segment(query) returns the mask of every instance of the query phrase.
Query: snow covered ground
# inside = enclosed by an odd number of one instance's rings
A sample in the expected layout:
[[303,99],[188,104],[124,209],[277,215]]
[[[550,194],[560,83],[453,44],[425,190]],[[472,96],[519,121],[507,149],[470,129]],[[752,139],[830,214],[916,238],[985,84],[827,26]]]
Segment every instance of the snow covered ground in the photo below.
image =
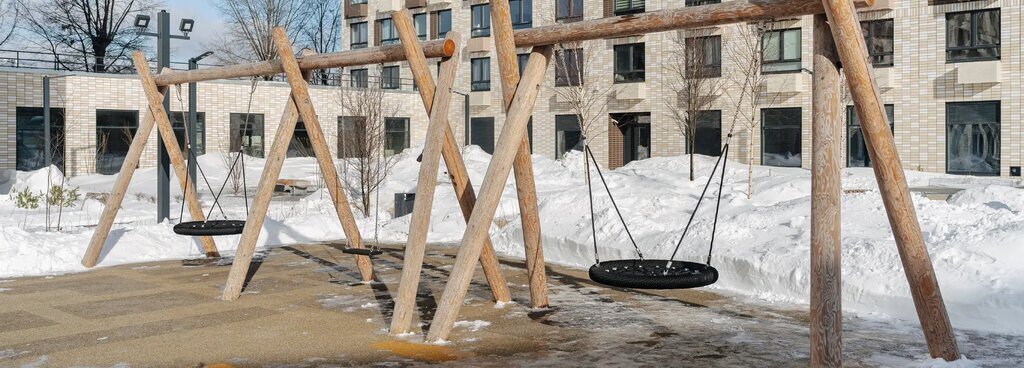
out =
[[[1024,335],[1024,241],[1024,190],[1005,186],[973,186],[944,202],[915,194],[914,201],[953,325],[960,329]],[[754,197],[747,199],[747,166],[729,162],[712,264],[721,271],[720,281],[710,288],[767,303],[806,305],[809,290],[810,172],[800,168],[754,167]],[[916,314],[871,169],[847,169],[843,171],[843,256],[843,310],[865,316],[916,321]],[[635,162],[604,174],[639,245],[647,258],[668,258],[714,163],[714,158],[697,157],[697,180],[689,182],[687,157],[666,157]],[[61,213],[63,232],[44,232],[44,211],[18,209],[7,195],[0,198],[0,278],[83,271],[80,261],[104,203],[87,197]],[[546,261],[577,267],[590,267],[594,258],[581,155],[575,153],[560,161],[534,156]],[[201,256],[196,241],[173,234],[170,224],[155,224],[155,170],[142,168],[136,173],[99,266]],[[297,201],[277,200],[273,204],[258,245],[274,246],[344,238],[325,191],[317,191]],[[403,243],[408,232],[409,216],[392,219],[393,193],[415,191],[418,147],[404,152],[383,187],[378,218],[357,216],[364,239]],[[440,175],[428,241],[439,243],[459,242],[465,226],[446,175]],[[606,196],[599,187],[594,189],[601,260],[636,256]],[[497,252],[514,257],[523,257],[514,183],[509,181],[491,233]],[[705,201],[677,258],[701,261],[706,257],[711,230],[713,206]],[[316,162],[309,158],[288,159],[281,178],[316,180]],[[464,152],[473,183],[480,183],[490,157],[474,146]],[[108,192],[115,176],[90,175],[69,179],[84,192]],[[213,154],[200,157],[202,166],[216,187],[228,172],[221,155]],[[20,174],[15,188],[45,189],[46,171]],[[245,207],[241,195],[230,195],[224,206],[229,218],[243,218]],[[264,164],[262,159],[246,159],[246,176],[254,187]],[[925,186],[944,175],[908,172],[911,187]],[[228,254],[237,244],[238,236],[216,238],[220,249]],[[213,195],[201,185],[203,205],[211,205]],[[176,217],[179,204],[174,203],[171,211]]]

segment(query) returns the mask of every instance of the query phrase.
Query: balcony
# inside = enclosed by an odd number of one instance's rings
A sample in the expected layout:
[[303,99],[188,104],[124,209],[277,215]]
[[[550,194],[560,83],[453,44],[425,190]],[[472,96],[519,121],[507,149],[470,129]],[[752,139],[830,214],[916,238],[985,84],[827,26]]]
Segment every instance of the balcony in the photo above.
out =
[[424,7],[428,5],[429,1],[427,0],[405,0],[405,7],[411,9],[415,8]]
[[777,93],[796,93],[801,92],[804,86],[804,73],[784,73],[782,74],[771,74],[765,76],[765,81],[761,88],[762,93],[772,94]]
[[402,0],[375,0],[375,3],[377,3],[377,12],[382,13],[388,13],[397,11],[403,9],[404,1]]
[[893,0],[876,0],[874,5],[864,8],[860,8],[857,10],[861,12],[874,11],[889,10],[893,10]]
[[366,17],[368,14],[368,4],[365,3],[361,4],[352,4],[348,1],[345,2],[344,10],[345,18],[353,18]]
[[491,98],[492,93],[489,91],[479,91],[477,92],[470,92],[469,97],[471,107],[486,107],[491,105]]
[[476,38],[470,38],[468,42],[466,48],[467,52],[490,52],[493,46],[493,40],[489,37],[478,37]]
[[429,6],[438,5],[438,6],[445,5],[449,5],[451,2],[451,0],[426,0],[426,4]]
[[999,60],[992,60],[988,61],[965,62],[956,64],[957,80],[957,84],[985,84],[1000,83],[1001,79],[1001,65]]
[[621,83],[615,85],[614,88],[616,93],[614,97],[618,100],[641,100],[646,99],[646,83]]

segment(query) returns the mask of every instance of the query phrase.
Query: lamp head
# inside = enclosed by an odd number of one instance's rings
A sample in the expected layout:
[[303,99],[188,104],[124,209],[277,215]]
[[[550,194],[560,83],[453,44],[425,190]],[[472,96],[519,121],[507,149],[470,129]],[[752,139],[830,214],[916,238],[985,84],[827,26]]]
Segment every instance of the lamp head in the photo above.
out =
[[180,23],[179,30],[185,34],[186,35],[191,32],[193,31],[194,25],[194,20],[190,19],[182,19]]

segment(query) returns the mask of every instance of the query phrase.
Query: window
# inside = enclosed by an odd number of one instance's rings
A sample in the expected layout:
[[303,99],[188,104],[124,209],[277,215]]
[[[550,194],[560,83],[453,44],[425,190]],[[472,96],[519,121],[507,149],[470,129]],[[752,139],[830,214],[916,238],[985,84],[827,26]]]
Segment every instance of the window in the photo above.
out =
[[355,69],[351,70],[350,86],[356,88],[368,88],[369,85],[368,80],[369,80],[368,69],[362,68],[364,69]]
[[491,25],[490,16],[490,8],[489,4],[483,4],[479,5],[471,6],[472,17],[471,34],[472,37],[486,37],[490,36],[490,29]]
[[718,4],[722,1],[720,0],[686,0],[685,3],[686,6],[697,6],[713,4]]
[[391,18],[381,19],[378,22],[378,33],[379,45],[394,45],[399,43],[399,39],[397,31]]
[[354,5],[361,4],[367,4],[368,2],[368,0],[350,0],[350,4]]
[[1000,58],[1000,9],[981,10],[946,14],[946,27],[947,31],[946,40],[946,56],[947,62],[986,60],[996,60]]
[[388,66],[382,68],[381,79],[381,89],[399,89],[401,84],[400,74],[400,70],[399,66]]
[[722,62],[721,49],[721,36],[717,36],[698,37],[688,38],[685,40],[686,60],[687,67],[686,72],[688,78],[714,78],[721,77],[721,66]]
[[[44,113],[43,108],[27,107],[16,107],[16,171],[28,171],[41,169],[46,167],[45,157],[46,151]],[[64,164],[64,110],[59,108],[50,108],[50,143],[51,163],[63,172]]]
[[443,10],[435,13],[434,21],[435,35],[435,39],[443,39],[452,28],[452,14],[451,10]]
[[[853,105],[847,107],[847,124],[848,128],[847,141],[847,167],[870,167],[872,166],[862,131],[859,119]],[[890,104],[884,105],[890,125],[890,130],[894,132],[894,105]]]
[[984,102],[947,103],[946,108],[947,132],[947,173],[956,174],[995,176],[1000,175],[1000,149],[1001,145],[1000,122],[1000,101],[987,101]]
[[368,45],[367,22],[362,22],[360,23],[352,23],[350,26],[350,45],[351,49],[355,49],[366,48]]
[[530,54],[526,53],[524,54],[517,54],[517,63],[518,69],[520,76],[522,76],[525,70],[525,68],[528,62]]
[[293,134],[286,153],[286,157],[315,157],[308,131],[300,117],[294,128]]
[[338,146],[337,153],[339,158],[358,158],[367,156],[365,147],[366,135],[366,118],[358,116],[344,116],[338,118]]
[[563,158],[565,154],[571,151],[582,151],[584,147],[584,143],[582,133],[580,127],[578,115],[555,115],[555,122],[556,135],[555,140],[555,158],[559,159]]
[[555,67],[555,86],[580,86],[582,83],[583,60],[583,48],[578,49],[562,50],[557,51],[555,57],[556,64]]
[[410,135],[409,118],[385,118],[385,155],[389,156],[397,154],[410,147]]
[[645,78],[645,45],[642,43],[619,45],[614,46],[614,83],[620,83],[644,82]]
[[645,0],[605,0],[608,1],[614,1],[614,11],[615,15],[622,15],[640,13],[644,12],[645,8]]
[[583,9],[583,0],[556,0],[556,21],[572,22],[579,21],[584,18]]
[[471,61],[471,91],[490,91],[491,87],[490,68],[490,58],[473,58]]
[[231,133],[230,140],[230,148],[231,152],[236,152],[240,151],[247,155],[255,157],[264,157],[264,114],[257,114],[231,113],[230,118]]
[[509,0],[510,12],[513,29],[526,29],[532,27],[532,0]]
[[[197,116],[194,122],[188,119],[188,112],[179,112],[175,111],[170,113],[170,121],[178,144],[184,158],[188,160],[188,153],[186,143],[187,128],[195,123],[197,134],[192,144],[195,148],[195,155],[197,156],[205,154],[205,112],[197,112]],[[189,126],[184,123],[188,120]]]
[[138,111],[132,110],[96,110],[96,117],[97,146],[96,163],[96,172],[100,174],[115,174],[119,172],[138,127]]
[[861,22],[862,31],[864,35],[868,51],[869,56],[874,66],[879,67],[894,66],[894,36],[893,19],[882,19],[884,20],[865,21]]
[[425,13],[413,14],[413,21],[419,40],[423,41],[427,40],[427,14]]
[[721,139],[722,134],[721,123],[722,114],[720,110],[699,111],[696,121],[696,126],[694,138],[694,146],[693,153],[708,156],[719,156],[722,150]]
[[763,35],[762,44],[762,73],[776,73],[799,72],[801,68],[801,29],[797,28],[795,29],[780,30],[767,32]]
[[762,110],[762,164],[766,166],[801,167],[801,108],[771,108]]
[[493,154],[494,144],[494,117],[482,117],[480,118],[471,118],[470,129],[470,144],[478,146],[484,151],[490,154]]

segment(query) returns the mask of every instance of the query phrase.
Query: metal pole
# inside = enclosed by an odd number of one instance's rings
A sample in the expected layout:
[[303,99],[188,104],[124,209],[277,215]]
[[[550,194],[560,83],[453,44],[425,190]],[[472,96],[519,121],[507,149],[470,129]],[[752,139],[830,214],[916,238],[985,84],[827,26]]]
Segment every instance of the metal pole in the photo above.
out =
[[[158,156],[158,161],[157,170],[158,174],[157,203],[157,221],[161,222],[170,218],[169,192],[170,160],[158,130],[157,134]],[[170,66],[169,58],[170,48],[170,20],[169,13],[162,9],[158,14],[157,21],[158,30],[157,41],[157,55],[158,67],[156,73],[160,73],[163,69]],[[165,94],[163,103],[166,111],[170,112],[170,103],[169,94]]]
[[[189,125],[186,131],[188,143],[190,143],[187,148],[191,155],[188,160],[188,174],[192,184],[195,188],[196,172],[196,158],[199,153],[196,148],[197,143],[196,138],[199,133],[197,107],[197,83],[189,83],[188,90],[189,95],[188,108],[188,121]],[[189,60],[188,70],[194,70],[198,68],[198,62],[195,58]]]
[[[43,76],[43,108],[44,142],[44,161],[46,165],[46,170],[48,170],[48,180],[49,178],[49,171],[52,164],[51,128],[50,99],[50,76]],[[49,182],[46,190],[45,207],[45,211],[46,231],[49,231],[50,217],[49,194]]]
[[469,146],[471,141],[470,136],[471,129],[470,112],[470,94],[463,94],[464,100],[464,125],[465,145]]

